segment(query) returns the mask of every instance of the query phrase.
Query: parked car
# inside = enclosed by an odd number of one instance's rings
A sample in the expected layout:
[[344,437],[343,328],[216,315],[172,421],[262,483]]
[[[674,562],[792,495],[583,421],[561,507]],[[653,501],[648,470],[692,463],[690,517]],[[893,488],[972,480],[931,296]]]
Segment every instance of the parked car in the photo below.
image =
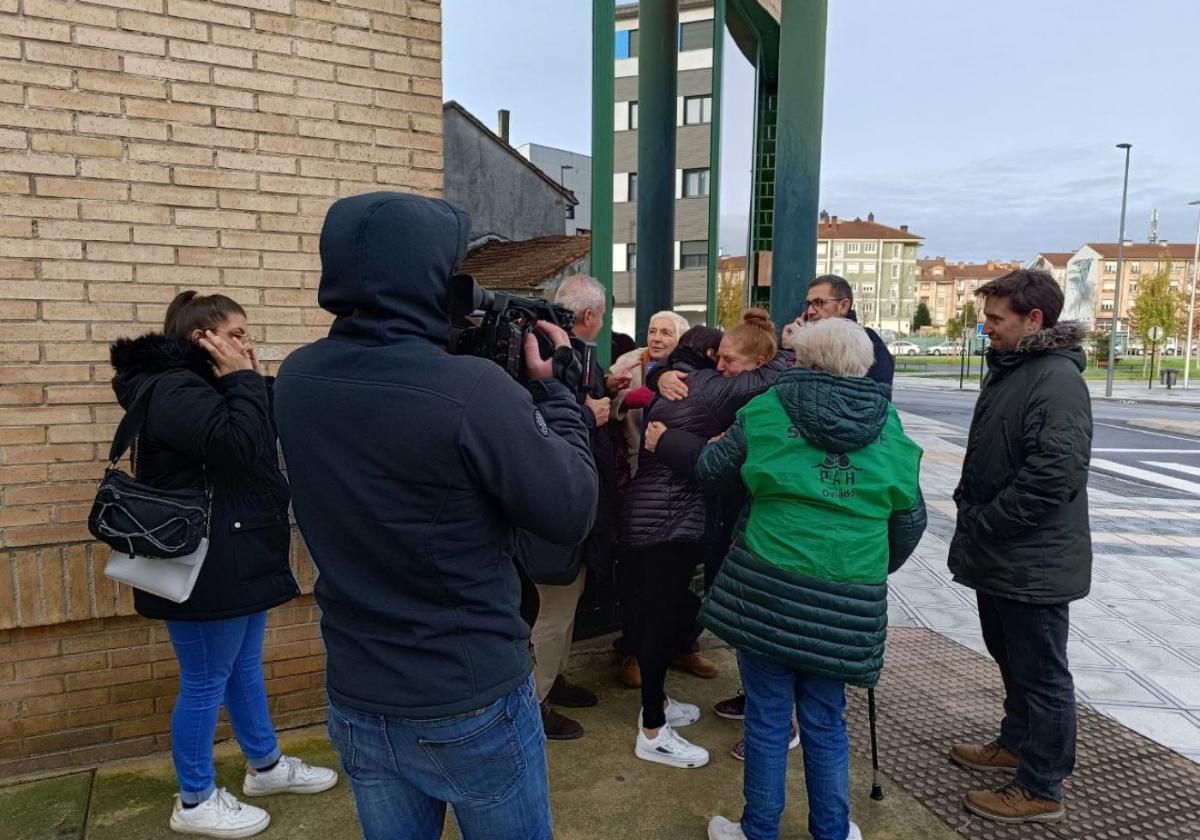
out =
[[961,353],[961,346],[948,342],[943,343],[932,346],[927,349],[927,353],[934,356],[953,355],[957,355]]
[[919,354],[920,348],[914,343],[903,341],[895,341],[888,345],[889,351],[895,356],[907,355],[908,356],[915,356]]

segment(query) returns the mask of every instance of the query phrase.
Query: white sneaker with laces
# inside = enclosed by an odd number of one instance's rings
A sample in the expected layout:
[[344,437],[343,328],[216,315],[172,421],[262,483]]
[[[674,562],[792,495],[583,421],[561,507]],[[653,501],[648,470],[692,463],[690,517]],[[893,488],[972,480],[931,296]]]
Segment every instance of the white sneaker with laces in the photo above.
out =
[[[668,697],[664,711],[667,725],[676,728],[688,726],[698,721],[702,715],[700,709],[697,705],[679,702]],[[643,713],[639,710],[638,727],[642,729]]]
[[177,794],[169,826],[173,832],[219,838],[241,838],[253,836],[265,830],[270,822],[270,815],[264,810],[251,805],[241,803],[224,788],[219,788],[205,801],[192,808],[184,808]]
[[722,816],[718,815],[712,818],[708,826],[708,840],[747,840],[746,836],[742,830],[739,823],[735,823]]
[[654,738],[647,737],[642,729],[638,730],[635,752],[636,757],[653,762],[686,769],[702,767],[709,762],[708,750],[692,744],[674,732],[669,723],[659,728],[658,735]]
[[313,794],[321,792],[333,787],[337,783],[338,777],[336,772],[330,769],[310,766],[298,758],[282,755],[275,767],[268,771],[259,772],[248,767],[242,790],[245,796],[254,797],[285,793]]
[[847,836],[847,840],[863,840],[863,836],[859,827],[855,823],[851,821],[849,827],[849,831]]

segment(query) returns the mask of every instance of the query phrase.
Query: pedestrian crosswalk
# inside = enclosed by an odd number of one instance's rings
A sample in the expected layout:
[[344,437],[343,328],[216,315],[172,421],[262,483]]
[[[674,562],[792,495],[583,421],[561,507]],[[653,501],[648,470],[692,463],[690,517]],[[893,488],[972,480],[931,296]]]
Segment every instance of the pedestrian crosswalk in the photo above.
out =
[[1200,481],[1190,479],[1200,477],[1200,466],[1185,463],[1147,460],[1137,462],[1137,466],[1113,461],[1101,458],[1092,458],[1091,467],[1127,479],[1149,483],[1194,495],[1200,496]]

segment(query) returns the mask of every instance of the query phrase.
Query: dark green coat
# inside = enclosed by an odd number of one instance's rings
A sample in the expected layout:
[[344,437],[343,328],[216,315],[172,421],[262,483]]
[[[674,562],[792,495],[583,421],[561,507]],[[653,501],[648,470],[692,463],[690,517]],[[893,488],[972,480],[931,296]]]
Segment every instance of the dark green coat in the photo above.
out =
[[876,684],[882,666],[887,624],[887,575],[906,561],[925,529],[925,509],[919,487],[920,448],[905,435],[885,386],[866,378],[847,378],[801,369],[785,371],[774,388],[747,404],[722,440],[704,448],[697,465],[698,480],[721,490],[740,479],[751,500],[735,530],[734,543],[704,603],[701,619],[705,626],[735,647],[765,655],[806,673],[866,686]]
[[1080,346],[1085,331],[1077,324],[1069,321],[1027,336],[1016,351],[988,353],[989,374],[976,404],[961,479],[954,495],[958,508],[957,527],[949,552],[949,567],[957,582],[981,592],[1028,603],[1057,604],[1085,597],[1090,589],[1092,557],[1087,488],[1093,426],[1089,393],[1081,373],[1087,360]]

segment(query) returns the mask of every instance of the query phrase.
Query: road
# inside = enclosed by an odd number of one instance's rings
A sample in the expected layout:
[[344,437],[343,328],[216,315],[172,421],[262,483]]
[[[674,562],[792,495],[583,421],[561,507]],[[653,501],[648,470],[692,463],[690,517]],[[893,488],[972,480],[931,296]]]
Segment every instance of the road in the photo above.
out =
[[[1092,487],[1118,493],[1131,493],[1150,498],[1200,498],[1200,437],[1140,429],[1130,425],[1132,421],[1147,419],[1194,421],[1200,418],[1200,409],[1185,407],[1123,404],[1118,402],[1093,401],[1094,421]],[[898,384],[894,402],[902,410],[962,429],[964,444],[977,393],[968,392],[907,389]]]

